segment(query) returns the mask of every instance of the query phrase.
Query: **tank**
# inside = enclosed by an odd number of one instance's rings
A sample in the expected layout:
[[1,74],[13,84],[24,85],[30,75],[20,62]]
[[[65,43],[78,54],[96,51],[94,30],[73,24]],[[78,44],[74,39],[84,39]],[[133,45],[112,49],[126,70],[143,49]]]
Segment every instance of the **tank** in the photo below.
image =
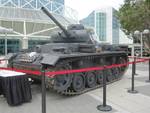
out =
[[[125,63],[128,61],[128,57],[125,51],[123,51],[120,47],[107,44],[102,44],[97,41],[95,36],[93,30],[89,29],[86,29],[83,25],[79,24],[74,24],[70,25],[66,28],[59,23],[54,17],[54,16],[47,11],[48,10],[43,7],[42,6],[42,11],[49,17],[53,20],[56,25],[62,30],[50,37],[50,43],[49,43],[42,45],[38,45],[33,49],[31,50],[21,51],[13,55],[10,55],[8,63],[9,67],[14,67],[20,69],[36,70],[40,70],[42,65],[42,63],[47,72],[52,71],[68,70],[85,68],[115,64]],[[62,75],[58,75],[51,77],[46,77],[46,88],[55,90],[58,93],[65,95],[74,95],[81,94],[99,87],[102,85],[102,78],[104,74],[103,71],[98,70],[100,71],[93,71],[80,73],[66,74]],[[107,69],[107,83],[111,83],[121,79],[127,68],[127,66],[123,66],[125,67],[111,68],[113,69]],[[34,81],[35,80],[41,80],[41,76],[34,75],[30,75]]]

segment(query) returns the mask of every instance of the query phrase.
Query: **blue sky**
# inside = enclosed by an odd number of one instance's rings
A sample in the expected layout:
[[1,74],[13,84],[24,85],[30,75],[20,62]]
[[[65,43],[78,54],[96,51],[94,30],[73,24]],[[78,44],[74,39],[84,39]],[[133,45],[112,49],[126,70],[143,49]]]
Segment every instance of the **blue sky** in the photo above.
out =
[[116,9],[120,9],[118,8],[122,5],[120,4],[123,4],[124,0],[65,0],[65,5],[66,5],[76,10],[77,12],[78,10],[79,15],[79,19],[81,19],[85,17],[95,9],[99,9],[105,7],[110,7],[110,6],[115,8]]

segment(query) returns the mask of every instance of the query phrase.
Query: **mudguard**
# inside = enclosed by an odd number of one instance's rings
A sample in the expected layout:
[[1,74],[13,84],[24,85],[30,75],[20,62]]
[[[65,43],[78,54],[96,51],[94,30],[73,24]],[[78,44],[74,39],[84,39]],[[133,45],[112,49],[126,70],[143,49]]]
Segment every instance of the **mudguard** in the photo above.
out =
[[55,66],[55,65],[60,58],[61,57],[57,55],[45,54],[44,56],[43,54],[43,59],[41,60],[41,64],[45,64]]

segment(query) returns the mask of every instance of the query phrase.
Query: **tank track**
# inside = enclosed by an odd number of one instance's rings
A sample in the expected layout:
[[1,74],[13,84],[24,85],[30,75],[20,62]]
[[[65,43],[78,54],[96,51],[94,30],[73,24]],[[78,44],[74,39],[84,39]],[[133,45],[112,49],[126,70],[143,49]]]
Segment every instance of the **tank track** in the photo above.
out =
[[[80,92],[74,92],[68,91],[58,92],[58,94],[69,96],[79,95],[85,93],[99,88],[102,87],[102,84],[98,84],[98,85],[92,88],[84,88],[86,89]],[[110,82],[107,82],[107,85],[115,82],[121,79],[121,77],[117,79]]]
[[[97,82],[96,86],[89,88],[90,87],[85,87],[85,89],[84,90],[79,92],[77,92],[73,91],[75,90],[69,89],[63,91],[59,91],[53,88],[53,86],[50,87],[55,90],[58,94],[69,96],[78,95],[85,93],[98,88],[103,86],[101,85],[103,84],[98,84]],[[96,56],[88,56],[84,57],[72,58],[74,59],[70,58],[72,59],[63,59],[60,61],[59,62],[67,63],[71,63],[75,61],[80,59],[81,61],[84,60],[89,60],[87,61],[92,60],[98,58],[100,58],[101,59],[106,57]],[[119,72],[119,77],[115,79],[108,82],[106,83],[109,84],[115,82],[121,79],[124,74],[126,71],[127,69],[127,65],[122,72],[122,70],[120,71]],[[117,56],[116,54],[116,57],[123,57],[118,55],[119,56]],[[126,58],[126,56],[122,56],[125,58]],[[129,59],[124,59],[127,60]],[[119,62],[122,63],[124,62]],[[74,76],[76,76],[75,74]]]

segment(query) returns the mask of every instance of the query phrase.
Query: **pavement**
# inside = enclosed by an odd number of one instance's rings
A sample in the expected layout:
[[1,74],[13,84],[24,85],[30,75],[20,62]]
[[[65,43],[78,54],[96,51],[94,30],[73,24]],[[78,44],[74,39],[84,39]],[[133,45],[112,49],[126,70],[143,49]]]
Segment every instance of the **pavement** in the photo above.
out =
[[[145,80],[147,80],[149,75],[148,68],[148,64],[146,63],[141,63],[137,65],[137,69],[136,73],[138,74],[135,78],[135,88],[139,93],[135,94],[131,94],[126,91],[131,88],[131,72],[132,74],[131,66],[129,66],[129,68],[121,80],[118,81],[107,86],[107,104],[111,106],[112,106],[113,110],[107,113],[150,113],[150,83],[146,83]],[[47,113],[105,113],[96,109],[97,106],[102,104],[103,95],[103,91],[101,87],[98,89],[94,90],[81,95],[75,96],[70,97],[62,96],[51,90],[47,91]],[[32,85],[32,95],[33,97],[31,102],[30,103],[26,103],[19,106],[13,107],[9,106],[6,101],[4,97],[0,97],[0,113],[41,113],[41,87],[38,85]]]

